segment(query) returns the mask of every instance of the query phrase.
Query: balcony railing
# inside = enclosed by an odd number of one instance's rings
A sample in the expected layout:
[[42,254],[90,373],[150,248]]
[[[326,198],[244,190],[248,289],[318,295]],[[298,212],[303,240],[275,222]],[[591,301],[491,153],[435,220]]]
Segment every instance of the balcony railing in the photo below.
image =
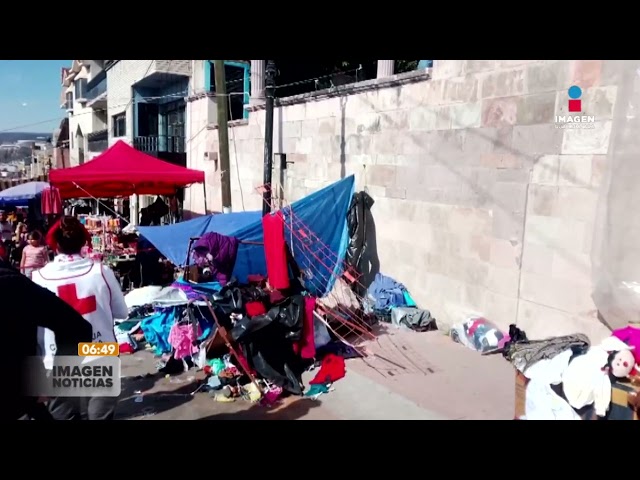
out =
[[89,102],[94,100],[107,91],[107,83],[106,77],[100,81],[87,90],[86,97]]
[[101,152],[105,151],[108,147],[108,130],[105,129],[100,131],[94,132],[87,135],[88,151],[93,152]]
[[160,135],[156,136],[147,136],[135,137],[134,142],[134,147],[143,152],[160,152],[183,153],[185,152],[185,138],[181,136],[171,136]]

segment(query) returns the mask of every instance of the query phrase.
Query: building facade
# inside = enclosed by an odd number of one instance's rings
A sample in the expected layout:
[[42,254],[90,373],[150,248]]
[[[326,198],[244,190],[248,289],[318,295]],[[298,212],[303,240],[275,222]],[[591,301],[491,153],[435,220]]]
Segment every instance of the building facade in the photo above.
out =
[[[599,200],[602,196],[610,140],[616,131],[613,120],[614,105],[629,101],[620,88],[621,76],[634,73],[620,61],[435,61],[432,69],[393,75],[393,61],[379,61],[378,79],[279,100],[274,116],[274,154],[286,154],[286,162],[273,176],[275,184],[281,184],[287,201],[294,201],[349,174],[355,174],[358,189],[366,189],[374,199],[375,238],[370,239],[369,266],[405,283],[421,306],[430,310],[443,327],[465,320],[468,315],[480,313],[504,329],[515,322],[533,338],[583,332],[596,339],[608,334],[592,298],[592,247]],[[234,211],[261,209],[262,199],[256,188],[263,183],[264,121],[264,61],[251,61],[251,110],[248,118],[230,123],[231,186]],[[215,98],[206,91],[204,65],[194,65],[193,92],[188,101],[188,167],[206,171],[208,205],[221,209]],[[568,88],[578,84],[583,90],[582,111],[596,119],[592,128],[559,128],[556,117],[567,116]],[[190,188],[184,206],[195,214],[205,213],[201,188]]]
[[65,168],[70,166],[69,145],[69,118],[65,117],[61,122],[59,128],[54,131],[52,136],[53,154],[53,161],[52,168]]
[[[106,95],[107,103],[108,143],[109,147],[119,140],[125,141],[139,150],[166,161],[186,166],[185,140],[186,116],[185,99],[188,95],[192,64],[192,60],[115,60],[106,69]],[[154,201],[152,196],[140,197],[139,205],[133,197],[131,203],[131,218],[137,220],[137,211]]]
[[110,145],[119,140],[124,140],[136,148],[160,157],[175,153],[184,155],[184,140],[185,116],[184,99],[188,94],[189,80],[191,73],[191,60],[117,60],[107,71],[107,85],[109,140]]
[[107,145],[106,131],[107,127],[106,76],[104,68],[108,60],[74,60],[70,68],[62,69],[62,107],[68,112],[69,123],[68,127],[69,135],[69,166],[81,165],[106,149]]

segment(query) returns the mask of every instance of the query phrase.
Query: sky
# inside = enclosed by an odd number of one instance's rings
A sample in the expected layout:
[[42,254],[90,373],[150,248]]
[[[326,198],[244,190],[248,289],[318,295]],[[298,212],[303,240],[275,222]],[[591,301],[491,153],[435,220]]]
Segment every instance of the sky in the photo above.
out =
[[61,67],[71,67],[72,60],[0,60],[0,131],[8,130],[21,132],[50,133],[59,126],[61,120],[66,114],[64,110],[60,108],[61,100]]

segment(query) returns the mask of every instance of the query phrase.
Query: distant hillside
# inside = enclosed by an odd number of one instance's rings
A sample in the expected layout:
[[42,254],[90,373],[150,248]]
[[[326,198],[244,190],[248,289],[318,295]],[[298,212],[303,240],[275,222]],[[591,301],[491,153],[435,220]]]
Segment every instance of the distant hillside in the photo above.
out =
[[52,134],[50,133],[44,133],[22,132],[0,132],[0,144],[7,143],[14,143],[20,140],[36,140],[40,138],[46,139],[50,139]]

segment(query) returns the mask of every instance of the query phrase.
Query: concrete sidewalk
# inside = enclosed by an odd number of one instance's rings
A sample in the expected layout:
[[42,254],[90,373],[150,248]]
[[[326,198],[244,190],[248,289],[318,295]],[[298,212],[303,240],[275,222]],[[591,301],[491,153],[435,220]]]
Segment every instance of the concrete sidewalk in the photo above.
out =
[[[353,359],[346,362],[347,376],[334,384],[334,391],[321,396],[318,400],[290,397],[274,408],[267,408],[240,400],[232,403],[217,403],[206,393],[192,394],[202,373],[189,372],[169,379],[158,375],[147,375],[155,372],[153,356],[147,351],[123,357],[124,386],[118,413],[119,419],[223,420],[227,419],[304,420],[427,420],[450,419],[512,419],[514,404],[514,379],[512,367],[501,357],[484,357],[457,344],[438,333],[419,333],[390,329],[367,346],[370,356],[365,359]],[[306,386],[315,373],[311,372],[302,376]]]
[[364,359],[348,361],[348,373],[358,373],[374,381],[384,388],[405,398],[426,411],[438,412],[441,416],[451,419],[486,420],[513,419],[515,395],[513,366],[500,355],[484,356],[453,342],[450,338],[438,332],[419,333],[388,327],[373,341],[366,345],[370,356]]

